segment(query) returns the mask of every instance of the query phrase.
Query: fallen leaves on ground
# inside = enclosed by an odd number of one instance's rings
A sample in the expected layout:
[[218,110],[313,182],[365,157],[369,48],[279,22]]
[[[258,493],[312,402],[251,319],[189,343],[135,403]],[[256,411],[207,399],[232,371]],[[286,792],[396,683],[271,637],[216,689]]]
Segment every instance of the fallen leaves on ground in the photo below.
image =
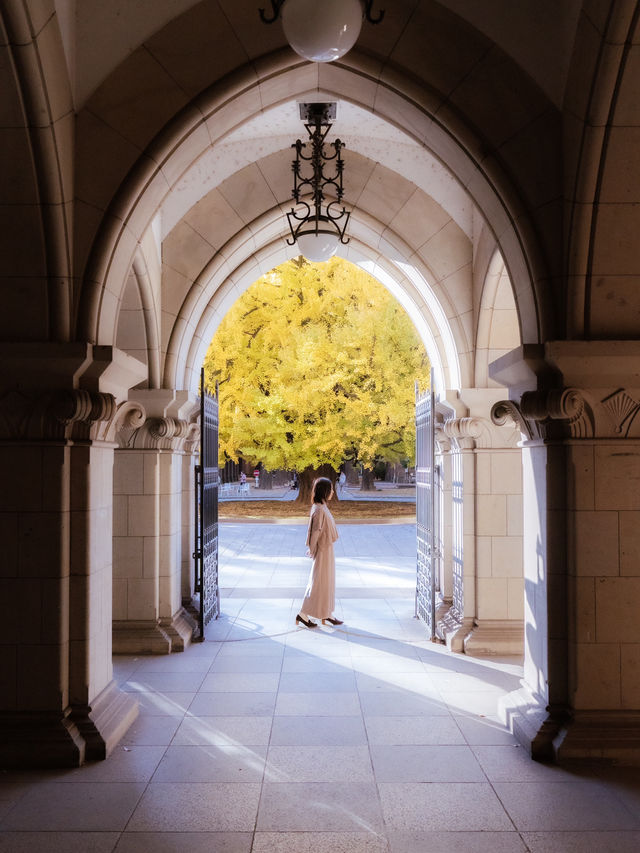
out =
[[[224,501],[219,503],[219,515],[220,519],[229,518],[263,518],[268,517],[279,518],[308,517],[310,506],[293,501],[263,500],[257,501]],[[414,503],[406,502],[398,502],[345,500],[329,506],[335,520],[379,518],[405,518],[409,520],[415,517],[416,508]]]

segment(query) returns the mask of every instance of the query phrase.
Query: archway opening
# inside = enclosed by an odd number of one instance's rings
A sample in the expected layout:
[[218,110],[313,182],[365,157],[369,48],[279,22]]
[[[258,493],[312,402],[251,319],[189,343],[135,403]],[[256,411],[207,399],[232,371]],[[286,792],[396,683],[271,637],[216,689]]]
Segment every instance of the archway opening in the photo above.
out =
[[[247,514],[250,518],[275,516],[274,523],[303,519],[309,514],[311,482],[316,475],[328,475],[336,484],[336,497],[329,503],[338,523],[381,521],[413,524],[415,537],[415,481],[411,482],[415,461],[415,385],[425,388],[429,383],[429,363],[424,346],[410,318],[386,287],[359,267],[339,258],[317,265],[300,258],[284,263],[260,278],[239,297],[219,326],[204,361],[210,389],[219,384],[221,462],[243,458],[250,484],[222,485],[224,516],[238,517]],[[400,466],[405,484],[402,490],[379,473],[388,466]],[[264,492],[264,478],[284,473],[286,488],[277,490],[276,501],[271,490]],[[357,470],[361,469],[362,487],[377,468],[381,484],[361,493]],[[337,483],[340,470],[350,475],[340,490]],[[260,472],[254,485],[251,475],[254,468]],[[289,478],[295,477],[295,488],[289,488]]]
[[[266,124],[280,115],[275,105],[204,150],[194,151],[188,167],[178,174],[156,208],[151,183],[132,206],[129,220],[147,228],[137,239],[135,269],[139,292],[147,294],[147,303],[136,304],[138,334],[145,328],[150,402],[154,388],[174,396],[163,417],[180,410],[177,394],[195,400],[199,373],[211,336],[226,312],[258,275],[292,255],[283,238],[283,210],[290,189],[281,169],[288,162],[282,139],[270,138],[266,150],[253,150]],[[491,406],[470,392],[487,390],[488,368],[478,373],[478,348],[488,364],[496,350],[505,348],[492,319],[496,304],[475,272],[479,247],[496,246],[496,207],[485,218],[456,177],[406,130],[400,130],[382,117],[370,117],[371,142],[366,145],[363,133],[353,141],[354,206],[351,239],[344,256],[379,279],[406,308],[431,356],[437,389],[441,392],[443,421],[465,418],[472,398],[485,419]],[[467,634],[479,627],[474,625],[476,556],[475,533],[469,526],[467,510],[464,527],[449,522],[451,562],[465,563],[463,582],[467,588],[467,608],[455,630]],[[229,151],[239,139],[247,140],[247,164],[232,164]],[[504,264],[502,274],[491,273],[504,300],[513,281]],[[512,271],[528,267],[513,242],[508,243]],[[406,175],[406,162],[389,160],[388,151],[392,147],[415,166],[415,180]],[[477,329],[478,310],[489,323],[486,347],[478,344],[484,332]],[[467,451],[465,443],[478,435],[454,436],[455,452]],[[360,104],[346,103],[360,121],[367,113]],[[508,309],[511,324],[519,308],[514,297]],[[114,302],[105,300],[105,328]],[[117,271],[119,242],[109,270]],[[284,118],[294,104],[281,104]],[[471,484],[466,499],[473,501],[475,492]],[[425,174],[438,179],[428,187]],[[182,546],[183,577],[186,553]],[[476,481],[467,471],[466,482]],[[453,488],[442,487],[453,497]],[[127,307],[118,312],[125,319]],[[442,525],[448,524],[443,510]]]

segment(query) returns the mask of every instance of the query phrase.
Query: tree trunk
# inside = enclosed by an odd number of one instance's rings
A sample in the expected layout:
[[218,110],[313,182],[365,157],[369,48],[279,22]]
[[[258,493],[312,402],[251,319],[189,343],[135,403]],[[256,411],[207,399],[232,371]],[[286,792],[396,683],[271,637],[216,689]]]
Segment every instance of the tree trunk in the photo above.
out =
[[272,472],[261,469],[260,473],[259,484],[259,490],[273,490],[273,476]]
[[351,462],[347,461],[344,466],[345,473],[347,478],[347,482],[346,485],[351,486],[359,486],[360,480],[359,475],[355,467]]
[[299,487],[296,502],[302,504],[307,507],[310,507],[312,500],[312,488],[314,480],[320,477],[327,477],[334,485],[334,495],[328,506],[339,501],[336,489],[337,477],[336,472],[329,464],[325,464],[316,469],[308,467],[298,474],[298,479]]
[[374,470],[371,468],[363,468],[362,481],[360,491],[375,491],[375,485]]

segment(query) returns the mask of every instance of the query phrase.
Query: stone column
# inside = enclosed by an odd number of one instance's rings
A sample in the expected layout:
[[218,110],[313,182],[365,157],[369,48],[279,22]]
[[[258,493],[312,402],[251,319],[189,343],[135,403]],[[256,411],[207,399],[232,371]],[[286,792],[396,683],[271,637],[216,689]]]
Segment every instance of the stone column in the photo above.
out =
[[[189,519],[193,519],[194,487],[193,478],[186,489],[184,481],[185,460],[193,461],[193,445],[199,442],[199,425],[183,420],[170,423],[164,440],[165,446],[160,458],[160,581],[159,624],[172,639],[172,652],[183,651],[192,640],[196,626],[195,619],[183,605],[186,569],[188,579],[193,575],[193,526],[186,528],[184,522],[185,508]],[[185,549],[190,557],[189,563],[185,566]]]
[[640,391],[637,368],[640,358],[640,346],[636,341],[621,345],[616,342],[565,342],[546,344],[546,357],[562,376],[590,386],[524,393],[519,403],[503,402],[493,409],[497,422],[509,416],[518,422],[524,435],[526,634],[526,661],[524,687],[505,702],[505,715],[512,720],[514,731],[536,758],[596,758],[640,764],[640,645],[637,626],[640,607],[640,540],[638,536],[640,513]]
[[[560,717],[560,728],[552,743],[555,755],[560,759],[593,758],[640,764],[640,518],[640,341],[604,341],[596,342],[556,342],[545,345],[546,357],[572,389],[562,395],[563,454],[566,500],[564,516],[565,542],[549,537],[557,561],[566,560],[566,610],[568,663],[567,684],[568,717]],[[550,658],[556,658],[555,635],[550,633]],[[524,399],[520,405],[524,415],[531,418],[531,406]],[[563,510],[556,501],[553,509]]]
[[114,477],[114,500],[117,522],[114,528],[114,653],[161,654],[183,651],[192,639],[196,623],[183,607],[184,585],[183,577],[184,559],[183,535],[185,531],[183,508],[186,500],[192,506],[194,492],[184,484],[185,452],[191,457],[199,432],[197,426],[186,419],[165,414],[169,412],[192,414],[195,405],[183,392],[160,391],[136,392],[136,398],[142,397],[145,408],[165,413],[149,416],[141,427],[122,434],[121,447],[117,450]]
[[164,654],[182,650],[190,643],[194,625],[182,607],[182,543],[183,454],[181,447],[190,427],[185,421],[154,417],[147,419],[144,425],[126,436],[126,445],[117,450],[114,474],[114,500],[117,522],[114,528],[114,603],[113,624],[115,653]]
[[475,476],[473,453],[473,439],[466,434],[469,418],[453,418],[446,420],[439,431],[451,441],[450,461],[451,467],[451,548],[452,574],[452,604],[440,618],[436,627],[436,635],[443,639],[452,651],[462,652],[464,638],[472,627],[475,608],[475,516],[474,512]]
[[0,662],[0,766],[76,766],[88,759],[105,758],[138,713],[135,698],[120,692],[112,679],[110,613],[111,556],[111,486],[114,440],[118,427],[139,417],[139,410],[127,403],[117,406],[112,394],[71,389],[40,392],[31,387],[27,390],[9,390],[0,401],[0,524],[4,549],[0,585]]
[[510,419],[519,426],[524,438],[522,444],[523,480],[523,540],[525,596],[525,652],[523,686],[502,702],[502,713],[514,733],[536,759],[548,760],[554,757],[554,740],[570,715],[568,660],[569,621],[568,616],[569,589],[567,567],[567,493],[566,484],[567,446],[562,438],[572,430],[571,423],[581,421],[584,410],[583,400],[574,389],[524,392],[518,405],[511,400],[497,403],[491,412],[495,424],[504,425]]
[[479,655],[522,655],[524,650],[524,613],[522,474],[522,456],[520,448],[516,446],[521,434],[512,427],[498,427],[485,418],[475,418],[466,430],[473,432],[476,481],[475,502],[476,606],[472,631],[464,639],[465,653]]
[[498,428],[484,417],[448,418],[438,432],[450,440],[453,592],[451,607],[440,617],[437,633],[452,650],[479,655],[514,655],[523,653],[523,639],[522,502],[521,451],[515,446],[520,433],[513,428]]

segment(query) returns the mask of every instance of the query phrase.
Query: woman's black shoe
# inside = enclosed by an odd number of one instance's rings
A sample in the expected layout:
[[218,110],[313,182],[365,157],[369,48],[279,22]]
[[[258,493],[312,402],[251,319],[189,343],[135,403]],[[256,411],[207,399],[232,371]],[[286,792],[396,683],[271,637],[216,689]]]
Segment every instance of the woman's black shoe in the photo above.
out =
[[336,626],[344,624],[345,623],[341,620],[330,617],[326,617],[328,618],[322,620],[322,622],[323,626],[327,622],[331,623],[332,625]]
[[317,627],[317,623],[310,621],[305,620],[300,614],[298,614],[295,621],[297,626],[300,622],[308,628],[313,628]]

